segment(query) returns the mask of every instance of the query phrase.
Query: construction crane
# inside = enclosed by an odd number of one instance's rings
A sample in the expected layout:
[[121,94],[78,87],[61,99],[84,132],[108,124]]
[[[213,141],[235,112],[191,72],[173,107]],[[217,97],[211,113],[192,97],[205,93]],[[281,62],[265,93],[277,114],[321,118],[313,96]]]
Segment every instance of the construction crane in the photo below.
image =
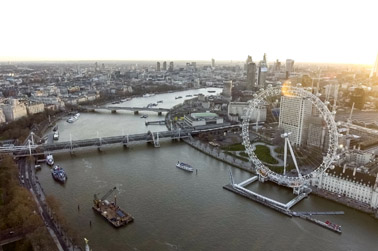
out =
[[100,202],[105,200],[118,188],[114,187],[108,191],[101,199],[98,199],[97,194],[94,195],[94,202],[96,205]]

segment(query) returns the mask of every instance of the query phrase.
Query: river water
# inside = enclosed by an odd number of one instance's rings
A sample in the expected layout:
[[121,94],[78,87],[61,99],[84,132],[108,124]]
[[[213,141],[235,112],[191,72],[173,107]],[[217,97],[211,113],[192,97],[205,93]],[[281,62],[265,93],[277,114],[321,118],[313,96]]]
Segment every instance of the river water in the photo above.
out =
[[[207,156],[182,142],[162,141],[160,149],[146,144],[133,144],[127,149],[120,146],[106,147],[100,152],[95,149],[79,150],[73,155],[66,153],[54,154],[56,163],[65,168],[69,179],[64,186],[54,181],[51,176],[49,168],[44,166],[37,174],[46,194],[52,194],[60,200],[63,212],[70,225],[88,239],[92,250],[291,250],[378,250],[378,221],[366,214],[313,195],[296,205],[292,210],[303,211],[345,211],[345,215],[329,216],[319,216],[318,219],[329,220],[343,226],[343,234],[338,234],[298,218],[291,218],[223,189],[222,186],[229,183],[228,171],[231,167],[236,182],[247,179],[250,174]],[[148,114],[148,120],[158,120],[164,118],[152,112],[143,112],[138,115],[126,111],[113,114],[107,111],[92,113],[83,113],[76,122],[70,124],[62,120],[58,122],[61,141],[108,136],[166,130],[165,126],[145,126],[140,114]],[[118,187],[117,196],[117,204],[136,219],[133,223],[120,229],[115,229],[91,209],[94,194],[100,193],[100,197],[114,186]],[[164,100],[158,107],[168,108],[183,101],[188,94],[203,93],[209,95],[207,88],[173,93],[161,94],[146,98],[140,97],[118,105],[131,106],[143,106],[160,100]],[[248,188],[283,202],[293,199],[292,191],[269,183],[254,183]],[[198,174],[186,172],[175,167],[178,160],[189,163],[198,170]],[[212,88],[218,93],[222,90]],[[174,98],[183,95],[182,99]]]

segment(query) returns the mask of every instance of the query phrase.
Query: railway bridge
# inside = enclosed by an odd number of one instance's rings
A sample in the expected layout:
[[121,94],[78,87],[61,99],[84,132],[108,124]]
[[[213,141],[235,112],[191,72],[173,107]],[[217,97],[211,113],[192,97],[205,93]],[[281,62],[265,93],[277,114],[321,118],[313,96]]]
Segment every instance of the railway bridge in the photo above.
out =
[[156,112],[159,114],[157,115],[162,115],[163,112],[169,112],[170,110],[169,108],[165,108],[149,107],[134,107],[114,106],[82,106],[81,108],[87,111],[105,110],[109,110],[113,113],[115,113],[120,110],[133,111],[135,115],[136,114],[139,114],[140,111],[149,111]]

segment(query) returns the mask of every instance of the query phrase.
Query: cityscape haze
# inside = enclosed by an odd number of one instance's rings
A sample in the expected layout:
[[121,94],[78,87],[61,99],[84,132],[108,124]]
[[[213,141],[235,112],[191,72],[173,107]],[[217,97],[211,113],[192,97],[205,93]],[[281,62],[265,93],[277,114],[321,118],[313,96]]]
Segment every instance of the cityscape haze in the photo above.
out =
[[1,40],[0,61],[113,60],[208,60],[213,59],[231,61],[244,61],[245,54],[261,55],[266,52],[283,61],[287,58],[294,58],[298,62],[324,62],[329,63],[372,64],[377,52],[377,37],[374,32],[376,28],[375,9],[370,7],[372,1],[362,0],[356,4],[352,1],[301,1],[297,0],[281,1],[272,1],[268,4],[262,1],[194,1],[184,4],[173,0],[153,1],[85,1],[67,0],[64,5],[43,0],[29,1],[17,1],[5,0],[0,4],[1,10],[6,10],[1,16],[2,32],[7,39]]

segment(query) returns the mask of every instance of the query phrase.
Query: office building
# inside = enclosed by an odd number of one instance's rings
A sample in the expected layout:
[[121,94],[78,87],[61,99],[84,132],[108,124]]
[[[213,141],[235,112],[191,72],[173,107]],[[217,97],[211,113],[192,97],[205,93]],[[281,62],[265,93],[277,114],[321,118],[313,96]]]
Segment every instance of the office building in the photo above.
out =
[[[257,83],[258,87],[263,88],[265,87],[267,71],[268,71],[267,65],[266,65],[264,60],[262,61],[260,61],[258,69],[258,81]],[[264,57],[265,59],[265,55],[264,53]]]
[[256,76],[256,64],[252,62],[251,62],[247,64],[247,88],[248,90],[252,90],[255,86]]
[[163,63],[163,69],[161,70],[166,71],[167,69],[167,63],[165,60]]
[[281,68],[281,62],[277,59],[275,63],[274,62],[273,70],[275,73],[279,73]]
[[169,64],[169,68],[168,71],[172,72],[174,68],[174,62],[170,62]]
[[211,61],[211,65],[214,69],[215,65],[215,59],[212,59]]
[[160,71],[160,62],[157,62],[156,71]]
[[227,98],[231,98],[232,94],[232,85],[233,87],[232,81],[223,81],[223,89],[222,96],[226,97]]
[[279,127],[284,129],[285,133],[291,133],[289,137],[290,141],[294,144],[299,146],[305,144],[307,140],[308,132],[308,125],[312,110],[312,103],[308,100],[301,97],[291,96],[281,96],[280,108],[279,121]]
[[323,119],[320,117],[310,117],[309,120],[309,125],[307,141],[307,145],[323,149],[324,145],[325,136],[327,132]]
[[287,59],[286,62],[286,66],[285,64],[286,70],[286,77],[289,77],[290,73],[294,71],[294,60],[290,59]]

